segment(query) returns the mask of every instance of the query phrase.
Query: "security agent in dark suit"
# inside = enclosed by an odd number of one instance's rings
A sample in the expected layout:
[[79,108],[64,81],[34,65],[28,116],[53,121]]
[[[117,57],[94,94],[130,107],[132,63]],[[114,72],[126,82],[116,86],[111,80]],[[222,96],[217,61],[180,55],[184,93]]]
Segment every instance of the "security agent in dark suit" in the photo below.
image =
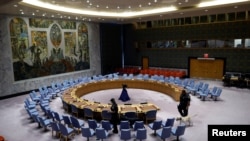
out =
[[184,90],[182,90],[182,92],[180,96],[180,102],[178,106],[177,105],[178,109],[178,110],[182,117],[184,117],[188,116],[188,111],[190,104],[191,99],[189,94]]
[[118,107],[118,106],[114,98],[113,98],[110,100],[112,104],[111,106],[111,110],[110,108],[112,116],[111,118],[111,122],[113,125],[113,133],[118,133],[118,127],[117,126],[119,122]]

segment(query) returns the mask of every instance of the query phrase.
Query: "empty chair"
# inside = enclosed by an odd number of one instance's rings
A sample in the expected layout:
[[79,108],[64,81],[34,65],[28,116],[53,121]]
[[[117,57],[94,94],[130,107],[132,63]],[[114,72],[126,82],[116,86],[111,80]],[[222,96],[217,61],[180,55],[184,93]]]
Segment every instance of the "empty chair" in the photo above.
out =
[[141,141],[147,139],[147,130],[144,128],[139,129],[137,130],[135,135],[135,139],[137,139]]
[[148,124],[148,127],[153,130],[154,130],[154,134],[156,137],[156,130],[161,129],[162,124],[162,120],[157,120],[153,121],[153,122]]
[[60,140],[62,136],[67,139],[65,140],[67,141],[70,136],[74,136],[74,129],[66,126],[60,123],[58,123],[61,135],[60,133]]
[[[208,95],[209,90],[208,88],[209,84],[208,83],[204,83],[202,88],[199,89],[197,93],[201,98],[201,96],[202,94],[207,93]],[[208,92],[206,92],[207,90]]]
[[90,128],[94,130],[99,127],[100,127],[100,123],[99,125],[95,119],[88,119],[88,124],[89,128]]
[[163,141],[165,141],[165,139],[170,137],[171,135],[171,126],[167,126],[169,127],[164,127],[161,129],[157,130],[156,135],[160,137]]
[[162,126],[165,127],[171,126],[171,128],[174,124],[175,118],[166,118],[168,119],[164,122],[162,122]]
[[64,119],[63,118],[59,113],[55,112],[53,112],[55,117],[55,120],[59,122],[60,122]]
[[145,121],[147,125],[148,123],[148,121],[151,120],[156,120],[156,118],[157,110],[149,110],[151,111],[147,111],[145,114]]
[[50,125],[51,125],[52,135],[52,137],[55,130],[55,132],[57,137],[60,133],[60,129],[59,126],[57,122],[51,122]]
[[108,133],[104,128],[96,128],[95,132],[97,139],[101,139],[102,140],[107,138],[109,134]]
[[216,93],[211,95],[214,100],[216,101],[219,96],[221,95],[222,91],[221,87],[220,89],[219,87],[216,92]]
[[78,109],[74,104],[70,104],[71,108],[71,110],[72,114],[76,116],[77,118],[78,116]]
[[29,116],[29,118],[34,120],[33,117],[33,115],[37,116],[39,114],[37,110],[35,109],[29,109],[25,107],[26,110]]
[[107,120],[101,120],[101,127],[105,129],[107,132],[113,129],[113,124],[109,123],[111,122]]
[[205,100],[209,93],[209,89],[207,89],[203,92],[199,93],[201,100],[205,101]]
[[95,131],[92,129],[88,127],[82,127],[81,130],[82,136],[87,138],[87,141],[89,141],[89,138],[95,135]]
[[195,84],[194,87],[192,87],[188,88],[188,92],[194,95],[196,95],[197,92],[199,88],[199,84]]
[[120,127],[119,125],[120,130],[123,129],[130,129],[130,124],[128,120],[123,120],[121,121],[120,122]]
[[42,118],[41,116],[37,116],[39,122],[42,127],[44,127],[44,130],[48,129],[46,128],[50,126],[51,120],[50,119]]
[[104,110],[101,112],[101,116],[103,120],[111,120],[111,116],[112,116],[110,112],[108,110]]
[[130,112],[125,112],[124,115],[125,120],[129,120],[130,124],[131,128],[132,126],[134,123],[134,122],[138,120],[138,116],[136,112],[132,111],[128,111]]
[[52,112],[49,108],[47,111],[47,114],[48,118],[52,119],[52,121],[55,121],[55,116],[53,112],[53,110]]
[[177,137],[177,141],[178,141],[180,136],[184,135],[186,127],[187,126],[183,123],[181,124],[176,127],[172,127],[171,131],[172,135]]
[[212,90],[209,90],[209,95],[211,95],[211,96],[216,93],[217,89],[218,89],[218,87],[214,86]]
[[135,121],[133,125],[132,126],[134,131],[136,131],[137,129],[146,128],[144,126],[144,122],[142,121]]
[[79,120],[76,118],[72,116],[70,116],[70,118],[72,125],[77,131],[79,134],[82,126],[83,128],[84,124],[84,122],[85,121]]
[[66,115],[62,115],[64,123],[64,125],[68,125],[66,126],[71,127],[72,125],[72,123],[70,117]]
[[84,118],[86,119],[90,118],[93,119],[94,115],[93,110],[89,108],[85,107],[84,110]]
[[125,141],[131,139],[131,130],[129,129],[121,129],[120,138],[120,139]]

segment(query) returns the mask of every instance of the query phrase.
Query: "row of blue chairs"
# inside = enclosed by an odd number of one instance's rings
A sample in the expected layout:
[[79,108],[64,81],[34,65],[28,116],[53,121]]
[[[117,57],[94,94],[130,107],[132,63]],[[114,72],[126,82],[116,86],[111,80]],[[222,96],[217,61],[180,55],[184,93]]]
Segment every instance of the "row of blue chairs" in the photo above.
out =
[[192,82],[189,86],[185,87],[185,90],[189,93],[191,93],[193,95],[198,95],[199,98],[204,101],[210,96],[210,98],[211,98],[215,101],[217,101],[220,96],[222,92],[222,88],[220,88],[216,86],[215,86],[211,88],[209,88],[209,84],[207,83],[206,83],[199,81],[198,83]]

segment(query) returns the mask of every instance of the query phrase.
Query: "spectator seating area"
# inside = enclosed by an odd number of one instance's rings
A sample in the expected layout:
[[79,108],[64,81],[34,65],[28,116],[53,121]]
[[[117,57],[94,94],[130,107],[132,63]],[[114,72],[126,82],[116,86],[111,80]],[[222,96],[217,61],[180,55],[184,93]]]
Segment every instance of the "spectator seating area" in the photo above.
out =
[[116,68],[118,69],[114,70],[120,74],[135,74],[133,75],[142,74],[148,74],[149,76],[156,75],[163,75],[164,77],[168,77],[170,76],[182,78],[186,77],[186,75],[187,75],[185,70],[171,69],[159,68],[155,68],[141,69],[138,67],[125,67],[123,68]]

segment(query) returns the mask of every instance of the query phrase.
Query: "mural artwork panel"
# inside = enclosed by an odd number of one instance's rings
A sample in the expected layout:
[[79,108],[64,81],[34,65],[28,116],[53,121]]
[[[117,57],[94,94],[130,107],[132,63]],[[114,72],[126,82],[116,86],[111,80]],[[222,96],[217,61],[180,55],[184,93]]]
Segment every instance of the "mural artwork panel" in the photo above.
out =
[[[35,19],[29,19],[29,24],[33,27],[29,27],[27,23],[21,18],[13,18],[9,24],[10,29],[13,64],[14,75],[15,81],[30,79],[39,77],[71,72],[88,69],[90,68],[89,52],[88,41],[88,33],[87,26],[83,23],[79,23],[78,28],[75,28],[76,24],[75,22],[64,22],[60,21],[60,25],[58,21],[51,22],[47,20]],[[61,23],[66,23],[67,26],[64,25],[66,29],[61,28]],[[28,33],[28,28],[31,28],[30,33]],[[67,29],[71,29],[70,33]],[[38,22],[42,20],[42,23]]]

